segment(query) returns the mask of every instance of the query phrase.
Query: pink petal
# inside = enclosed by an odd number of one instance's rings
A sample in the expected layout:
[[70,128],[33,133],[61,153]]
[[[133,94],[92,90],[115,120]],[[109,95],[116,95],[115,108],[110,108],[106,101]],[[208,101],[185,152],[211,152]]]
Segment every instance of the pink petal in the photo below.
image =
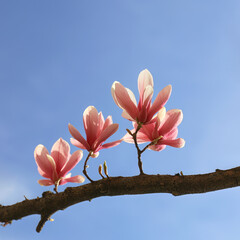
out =
[[157,117],[159,121],[158,129],[159,127],[161,122],[162,123],[164,121],[166,114],[166,108],[164,107],[162,107],[157,114]]
[[[149,139],[147,135],[146,135],[142,132],[139,131],[137,134],[137,141],[139,144],[147,142],[151,142],[152,140]],[[128,133],[121,139],[124,141],[128,143],[134,143],[133,137]],[[135,131],[135,129],[131,130],[132,133],[136,132]]]
[[164,107],[160,109],[158,113],[156,118],[154,118],[155,120],[155,127],[152,133],[153,140],[154,139],[155,139],[159,137],[159,133],[158,132],[164,121],[166,113],[166,111],[165,107]]
[[161,151],[165,149],[166,147],[166,145],[153,145],[149,147],[148,148],[148,149],[156,151]]
[[105,149],[117,146],[118,145],[122,142],[122,140],[119,140],[115,141],[108,143],[102,145],[102,149]]
[[146,69],[142,71],[141,71],[138,77],[138,87],[140,98],[141,99],[143,99],[143,94],[147,86],[151,86],[153,89],[153,78],[150,72]]
[[153,141],[149,139],[148,136],[144,135],[145,134],[138,133],[137,136],[137,143],[141,144],[142,143],[150,142]]
[[42,177],[49,178],[49,177],[46,173],[41,170],[42,169],[38,167],[38,171],[39,173]]
[[145,125],[152,124],[156,122],[157,116],[158,115],[154,115],[152,119],[149,121],[145,123]]
[[56,165],[55,161],[52,156],[47,154],[47,157],[52,167],[52,176],[49,178],[54,182],[55,182],[59,179],[56,169]]
[[68,182],[78,183],[82,183],[86,180],[85,179],[83,176],[79,175],[69,178],[64,178],[61,180],[59,185],[62,185],[67,183]]
[[118,107],[122,108],[118,102],[117,97],[116,99],[115,89],[115,85],[120,82],[116,81],[112,84],[111,91],[111,93],[114,101]]
[[97,138],[99,136],[103,129],[105,123],[104,118],[102,112],[99,112],[98,117],[98,127]]
[[145,89],[145,90],[143,94],[142,104],[141,108],[139,104],[139,108],[140,112],[138,115],[138,121],[144,123],[146,122],[148,114],[149,108],[150,107],[153,93],[153,88],[151,86],[147,86]]
[[181,148],[185,146],[185,140],[181,138],[177,138],[179,139],[169,140],[161,140],[161,144],[163,144],[178,148]]
[[138,132],[137,137],[137,143],[142,144],[143,143],[150,142],[153,140],[150,140],[148,136],[142,133]]
[[142,102],[143,106],[142,107],[148,108],[147,107],[151,101],[152,100],[153,92],[153,88],[151,86],[147,86],[145,89],[144,93],[143,94],[143,104]]
[[[115,92],[116,84],[120,84],[121,85],[118,81],[115,81],[112,86],[111,91],[113,98],[117,106],[118,105],[121,109],[123,107],[119,104],[117,99],[116,96]],[[127,88],[125,88],[129,96],[133,103],[137,106],[137,102],[135,96],[131,90]]]
[[126,119],[131,121],[135,121],[134,120],[124,109],[121,116]]
[[148,114],[146,113],[148,113],[146,108],[142,107],[142,108],[138,115],[137,120],[142,123],[145,123],[147,119]]
[[112,117],[113,116],[108,116],[106,120],[105,121],[102,131],[106,129],[106,128],[112,124],[113,124]]
[[176,138],[178,134],[178,129],[177,128],[173,128],[171,131],[166,134],[165,134],[163,139],[171,140],[176,139]]
[[70,134],[74,137],[72,138],[74,138],[80,142],[80,143],[84,145],[86,149],[90,149],[89,144],[87,142],[80,133],[74,126],[69,123],[68,126]]
[[43,179],[45,180],[38,180],[38,183],[42,186],[48,186],[53,185],[55,184],[51,181],[53,180],[47,180]]
[[42,145],[40,143],[35,149],[34,154],[35,160],[38,167],[38,168],[42,170],[38,172],[43,176],[46,177],[51,178],[52,174],[52,166],[47,157],[47,154],[49,154],[48,150]]
[[[150,141],[154,140],[156,138],[153,138],[152,133],[154,132],[155,124],[154,122],[153,124],[151,124],[143,125],[140,130],[137,134],[137,138],[139,134],[139,133],[143,133]],[[159,136],[158,134],[157,138]]]
[[[134,141],[132,137],[129,133],[126,133],[124,137],[122,138],[123,140],[124,141],[128,143],[134,143]],[[131,132],[133,133],[135,130],[134,128]]]
[[172,89],[171,85],[166,86],[164,89],[163,89],[160,91],[152,105],[149,111],[148,116],[148,121],[150,121],[156,112],[158,112],[165,104],[168,100],[171,94]]
[[183,117],[182,111],[178,109],[172,109],[174,110],[169,110],[166,114],[165,121],[159,130],[159,134],[164,136],[166,134],[172,130],[172,129],[177,127],[182,121]]
[[63,168],[60,174],[59,173],[59,177],[63,177],[64,176],[72,169],[73,169],[82,158],[83,154],[82,150],[78,150],[74,152],[66,164]]
[[88,150],[90,149],[86,149],[86,147],[81,143],[75,139],[74,138],[70,138],[70,142],[75,146],[79,148]]
[[51,155],[53,158],[56,164],[56,169],[58,174],[60,172],[62,168],[65,164],[70,156],[70,147],[68,143],[64,140],[61,138],[57,141],[56,141],[51,150]]
[[71,177],[71,173],[69,173],[65,175],[64,178],[70,178]]
[[[113,98],[116,104],[117,105],[122,109],[124,110],[124,108],[120,105],[116,96],[115,89],[116,88],[116,84],[118,84],[122,86],[124,88],[118,81],[115,81],[112,86],[111,91]],[[124,89],[127,91],[127,92],[130,98],[134,104],[136,106],[137,106],[137,102],[135,96],[131,90],[127,88]]]
[[136,106],[137,106],[137,102],[135,96],[131,90],[127,88],[124,89],[126,89],[128,94],[130,98],[134,104]]
[[117,124],[113,124],[109,126],[103,131],[102,132],[93,145],[93,149],[92,149],[93,151],[98,148],[98,146],[104,142],[105,140],[106,142],[106,139],[113,135],[118,129],[119,125]]
[[95,107],[94,106],[91,106],[87,107],[83,114],[83,121],[85,130],[87,137],[87,141],[90,146],[93,144],[97,137],[98,129],[98,113]]
[[115,96],[117,100],[119,106],[123,109],[134,119],[136,119],[138,110],[137,111],[137,107],[129,95],[128,90],[119,83],[115,83]]

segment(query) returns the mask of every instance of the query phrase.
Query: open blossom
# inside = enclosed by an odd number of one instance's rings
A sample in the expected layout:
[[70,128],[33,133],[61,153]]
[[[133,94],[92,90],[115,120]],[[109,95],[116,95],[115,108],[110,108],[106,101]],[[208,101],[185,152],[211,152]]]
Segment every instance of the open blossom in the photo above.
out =
[[61,138],[56,141],[51,150],[51,155],[48,151],[44,146],[40,144],[35,148],[34,155],[36,163],[38,167],[39,174],[43,177],[48,179],[43,179],[38,181],[39,184],[45,186],[54,185],[56,186],[65,184],[68,182],[82,183],[85,180],[83,176],[79,175],[72,177],[69,171],[73,169],[76,165],[82,158],[83,154],[82,150],[75,151],[71,156],[70,151],[70,147],[68,143]]
[[[166,112],[165,106],[158,113],[156,119],[155,117],[155,122],[147,125],[143,125],[137,134],[137,142],[140,143],[151,142],[154,144],[147,148],[156,151],[160,151],[164,149],[168,145],[173,147],[180,148],[184,147],[185,143],[184,139],[180,138],[177,138],[178,132],[178,126],[182,121],[183,115],[181,110],[177,109],[170,110]],[[133,138],[128,132],[123,138],[125,142],[134,143]],[[135,128],[130,132],[134,133],[137,127],[136,122],[134,125]]]
[[139,73],[138,82],[138,87],[140,98],[138,104],[135,97],[133,93],[130,89],[124,87],[123,85],[116,81],[113,83],[111,91],[113,98],[115,102],[119,107],[123,109],[122,117],[123,117],[131,121],[134,121],[138,123],[146,124],[150,123],[155,113],[157,113],[165,104],[168,100],[170,96],[172,90],[171,85],[167,86],[159,92],[153,104],[151,102],[153,94],[153,79],[151,73],[146,69]]
[[93,153],[92,154],[91,157],[96,157],[99,155],[99,151],[102,149],[110,148],[118,145],[122,140],[119,140],[112,142],[104,144],[103,143],[118,130],[119,124],[113,124],[111,115],[110,117],[109,115],[105,121],[101,111],[99,114],[94,106],[90,106],[83,112],[83,121],[86,134],[86,141],[80,133],[75,127],[70,124],[68,125],[70,133],[73,137],[70,142],[75,146]]

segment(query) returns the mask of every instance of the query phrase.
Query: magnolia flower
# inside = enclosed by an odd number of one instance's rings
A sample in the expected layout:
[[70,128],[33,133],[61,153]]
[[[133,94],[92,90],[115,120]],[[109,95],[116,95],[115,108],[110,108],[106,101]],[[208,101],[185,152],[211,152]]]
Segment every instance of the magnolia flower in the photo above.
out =
[[90,157],[96,157],[99,155],[99,151],[102,149],[110,148],[118,145],[122,140],[119,140],[112,142],[104,144],[103,143],[118,130],[118,124],[113,124],[111,115],[110,117],[109,115],[105,121],[101,111],[99,114],[94,106],[90,106],[83,112],[83,121],[86,134],[87,140],[85,140],[78,130],[70,124],[68,125],[70,134],[74,137],[70,139],[72,144],[77,147],[82,149],[86,149],[88,151],[92,153]]
[[55,185],[55,187],[65,184],[68,182],[82,183],[85,180],[83,176],[79,175],[71,177],[71,173],[67,173],[72,170],[81,159],[84,153],[81,150],[75,151],[71,156],[70,151],[70,147],[68,143],[61,138],[56,141],[51,150],[51,155],[48,151],[44,146],[40,144],[35,148],[34,155],[36,163],[38,167],[39,174],[43,177],[48,179],[39,180],[38,183],[43,186]]
[[131,121],[134,121],[138,123],[145,124],[151,123],[151,121],[155,113],[157,113],[165,104],[168,100],[170,96],[172,90],[171,85],[167,86],[159,92],[153,104],[151,102],[153,94],[153,79],[151,73],[146,69],[139,73],[138,82],[138,88],[140,97],[138,105],[133,92],[129,89],[124,87],[123,85],[116,81],[113,83],[111,91],[113,98],[115,102],[119,107],[123,109],[122,117],[123,117]]
[[[147,148],[156,151],[160,151],[164,149],[168,145],[173,147],[180,148],[184,147],[185,143],[184,139],[180,138],[176,138],[178,134],[178,128],[177,130],[178,125],[182,122],[183,115],[181,110],[177,109],[170,110],[166,112],[165,106],[158,113],[153,123],[147,125],[143,125],[137,134],[137,142],[140,143],[150,142],[153,144]],[[133,138],[128,132],[123,139],[125,142],[132,143],[134,142]],[[134,133],[136,128],[137,128],[137,124],[135,122],[134,129],[130,132]]]

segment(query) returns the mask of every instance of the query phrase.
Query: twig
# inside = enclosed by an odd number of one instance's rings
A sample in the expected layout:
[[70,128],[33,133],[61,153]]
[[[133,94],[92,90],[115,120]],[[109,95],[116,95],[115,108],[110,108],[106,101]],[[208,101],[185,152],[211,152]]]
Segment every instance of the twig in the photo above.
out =
[[87,170],[87,163],[89,159],[92,154],[92,152],[90,151],[84,163],[84,166],[83,173],[90,182],[95,182],[88,176],[87,172],[86,168]]
[[138,123],[137,129],[136,130],[132,135],[135,145],[136,149],[137,147],[138,161],[138,166],[140,171],[140,175],[144,175],[145,173],[143,171],[141,157],[142,152],[141,151],[138,145],[137,140],[137,134],[140,129],[141,129],[142,125],[143,124]]
[[155,144],[152,142],[150,143],[144,147],[141,151],[141,155],[149,146],[151,146]]
[[160,136],[154,140],[147,145],[141,150],[141,154],[149,147],[156,144],[163,136]]
[[137,149],[138,159],[138,166],[140,171],[140,175],[144,175],[145,173],[143,171],[141,157],[142,153],[151,146],[156,144],[163,136],[160,136],[151,142],[147,145],[141,150],[138,145],[137,140],[137,134],[140,129],[141,129],[142,125],[141,123],[138,123],[138,126],[135,132],[133,133],[131,133],[131,131],[127,129],[127,131],[133,138],[135,145]]
[[41,231],[43,227],[47,221],[52,220],[50,218],[52,214],[51,212],[51,214],[41,215],[41,218],[36,228],[36,230],[38,233],[41,232]]

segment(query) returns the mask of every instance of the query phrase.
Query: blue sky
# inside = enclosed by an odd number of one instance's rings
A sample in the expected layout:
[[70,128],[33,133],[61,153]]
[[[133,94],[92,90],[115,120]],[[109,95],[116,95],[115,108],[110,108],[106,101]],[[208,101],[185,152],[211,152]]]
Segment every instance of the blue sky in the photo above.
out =
[[[106,116],[112,115],[114,122],[120,124],[119,130],[110,140],[116,140],[123,136],[126,128],[131,128],[131,122],[121,118],[121,111],[113,102],[110,90],[113,81],[119,81],[137,95],[137,78],[140,71],[146,68],[152,73],[154,80],[154,99],[160,90],[168,84],[172,84],[173,90],[172,95],[166,106],[167,109],[179,108],[183,110],[184,119],[179,129],[179,136],[187,141],[184,149],[167,148],[161,152],[146,151],[143,156],[143,166],[146,173],[174,174],[181,171],[185,174],[203,173],[240,166],[239,149],[240,116],[239,111],[240,93],[240,1],[202,1],[72,1],[30,1],[2,0],[0,4],[0,27],[1,31],[0,46],[0,152],[0,189],[0,204],[11,204],[24,199],[23,195],[33,199],[43,192],[52,188],[39,186],[36,181],[40,178],[33,156],[34,148],[40,143],[51,149],[52,145],[60,136],[69,142],[70,135],[66,126],[70,122],[83,132],[82,114],[87,106],[93,105]],[[187,239],[235,239],[240,234],[239,225],[239,188],[204,194],[175,197],[168,194],[152,194],[141,196],[105,197],[82,203],[54,215],[55,221],[47,223],[40,235],[34,231],[40,216],[30,216],[14,223],[10,226],[0,229],[0,240],[21,240],[44,239],[54,237],[60,240],[72,237],[84,239]],[[94,179],[98,179],[97,166],[107,160],[110,176],[129,176],[138,174],[136,150],[131,144],[122,143],[118,147],[102,151],[97,159],[91,159],[89,173]],[[71,173],[78,174],[82,172],[83,161]],[[78,149],[71,145],[72,152]]]

